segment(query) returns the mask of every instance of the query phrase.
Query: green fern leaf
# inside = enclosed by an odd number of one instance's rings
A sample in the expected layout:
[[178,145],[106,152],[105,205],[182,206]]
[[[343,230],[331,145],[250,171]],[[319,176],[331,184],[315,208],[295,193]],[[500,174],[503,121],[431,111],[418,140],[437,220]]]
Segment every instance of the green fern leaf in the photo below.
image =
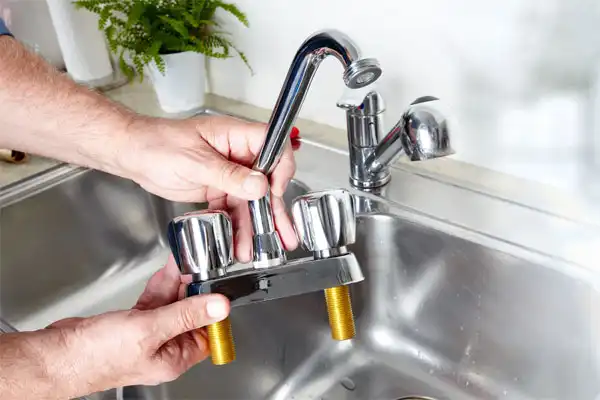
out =
[[244,26],[248,27],[249,23],[247,17],[235,4],[222,2],[217,0],[215,3],[216,7],[220,8],[228,12],[237,18],[239,22],[241,22]]
[[145,10],[146,5],[142,2],[135,2],[133,6],[129,12],[127,20],[127,27],[130,27],[138,23]]
[[183,21],[179,21],[171,18],[164,15],[159,16],[159,18],[166,23],[173,29],[177,32],[184,38],[189,38],[189,32],[185,25]]
[[253,73],[245,54],[235,47],[228,32],[223,30],[215,17],[216,10],[220,9],[232,15],[244,25],[249,26],[246,16],[236,5],[220,0],[74,0],[75,7],[85,9],[99,16],[99,28],[104,32],[110,51],[118,56],[119,66],[127,78],[132,81],[137,73],[143,81],[145,65],[154,64],[163,74],[167,68],[161,55],[179,52],[192,51],[211,57],[222,59],[232,57],[232,48]]
[[192,2],[191,13],[199,20],[203,18],[200,18],[200,17],[204,11],[206,6],[207,0],[192,0]]
[[197,28],[201,25],[200,24],[204,22],[205,21],[200,21],[193,16],[190,12],[185,11],[182,13],[185,19],[192,27]]
[[99,18],[98,25],[99,29],[101,30],[105,29],[111,16],[111,10],[108,8],[102,8],[99,14]]
[[124,51],[121,51],[119,58],[119,65],[121,70],[128,80],[131,81],[135,78],[135,72],[133,68],[128,64],[127,63],[124,58]]

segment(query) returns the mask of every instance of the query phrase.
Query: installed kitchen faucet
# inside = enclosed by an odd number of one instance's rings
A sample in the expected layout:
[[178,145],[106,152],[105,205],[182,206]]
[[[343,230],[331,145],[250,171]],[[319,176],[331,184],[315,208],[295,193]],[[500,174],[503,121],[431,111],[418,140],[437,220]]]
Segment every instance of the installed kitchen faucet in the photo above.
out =
[[[281,240],[275,227],[269,194],[249,203],[253,232],[253,266],[240,272],[230,271],[233,261],[231,220],[225,213],[212,211],[192,213],[174,219],[169,226],[169,242],[181,272],[192,276],[192,283],[187,286],[187,296],[209,293],[221,293],[228,297],[233,307],[317,291],[324,289],[332,336],[336,341],[354,338],[355,330],[348,286],[364,279],[361,267],[347,247],[355,242],[356,210],[352,194],[344,190],[329,190],[300,196],[293,201],[292,211],[295,228],[303,248],[312,252],[313,256],[288,262]],[[360,104],[338,103],[347,113],[350,154],[350,183],[359,188],[368,189],[383,186],[390,181],[389,164],[404,150],[413,161],[445,156],[452,153],[445,119],[430,105],[438,99],[426,97],[413,102],[396,126],[384,137],[381,117],[384,110],[382,96],[372,89]],[[278,162],[314,75],[323,59],[331,55],[338,59],[344,67],[343,81],[350,90],[364,88],[377,80],[382,72],[376,59],[361,57],[358,48],[348,37],[338,31],[323,31],[310,36],[296,53],[268,125],[266,139],[252,169],[269,176]],[[207,327],[213,363],[219,365],[230,363],[236,358],[230,323],[227,319]]]

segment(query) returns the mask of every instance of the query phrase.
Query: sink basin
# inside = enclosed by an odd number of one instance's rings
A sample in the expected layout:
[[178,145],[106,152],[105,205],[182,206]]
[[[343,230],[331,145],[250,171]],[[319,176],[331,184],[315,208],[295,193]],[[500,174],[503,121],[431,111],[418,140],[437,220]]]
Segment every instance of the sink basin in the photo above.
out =
[[[61,318],[58,303],[63,304],[73,310],[67,303],[79,302],[79,313],[94,314],[90,308],[98,309],[97,298],[106,295],[106,286],[126,287],[133,282],[138,283],[138,291],[132,291],[128,297],[121,300],[122,306],[113,308],[130,307],[138,294],[143,290],[144,277],[148,277],[163,265],[168,255],[166,232],[166,226],[173,217],[191,211],[206,208],[204,204],[174,203],[148,193],[133,182],[97,171],[80,170],[77,175],[34,195],[0,208],[0,239],[2,279],[0,285],[1,316],[11,324],[22,329],[40,328],[40,322],[51,323],[53,314]],[[289,205],[293,198],[307,192],[306,186],[299,182],[292,180],[285,195],[285,200]],[[296,251],[296,257],[304,256],[304,252]],[[90,297],[90,289],[99,294]]]
[[[206,361],[173,382],[155,387],[127,387],[123,398],[148,400],[213,399],[361,399],[394,400],[409,396],[419,396],[431,399],[596,399],[600,392],[600,306],[599,275],[570,245],[569,238],[588,244],[597,239],[597,232],[568,221],[456,187],[393,169],[392,185],[379,196],[353,191],[359,211],[356,242],[352,247],[366,274],[365,281],[351,287],[357,326],[357,339],[335,343],[330,337],[323,294],[318,292],[234,309],[231,317],[238,355],[236,362],[219,368]],[[165,262],[168,252],[164,235],[167,222],[173,217],[203,205],[172,203],[149,194],[131,182],[98,172],[62,166],[64,172],[54,171],[52,185],[37,184],[3,204],[0,196],[1,316],[18,329],[38,329],[59,318],[81,316],[132,306],[148,277]],[[297,153],[298,173],[286,192],[286,203],[309,190],[339,187],[347,188],[347,155],[306,141]],[[93,395],[99,399],[114,399],[114,391]],[[289,257],[304,256],[300,249]],[[517,220],[526,227],[514,227]]]

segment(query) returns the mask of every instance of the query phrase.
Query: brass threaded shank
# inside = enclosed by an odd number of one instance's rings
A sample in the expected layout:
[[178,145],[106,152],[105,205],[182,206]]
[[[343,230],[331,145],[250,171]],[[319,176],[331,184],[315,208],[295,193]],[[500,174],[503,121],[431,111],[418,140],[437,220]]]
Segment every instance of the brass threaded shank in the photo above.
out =
[[236,357],[235,347],[233,339],[231,324],[229,317],[221,321],[207,326],[208,339],[212,362],[215,365],[224,365],[233,362]]
[[355,336],[355,324],[352,309],[349,289],[348,285],[325,289],[325,295],[331,332],[333,339],[340,341],[351,339]]

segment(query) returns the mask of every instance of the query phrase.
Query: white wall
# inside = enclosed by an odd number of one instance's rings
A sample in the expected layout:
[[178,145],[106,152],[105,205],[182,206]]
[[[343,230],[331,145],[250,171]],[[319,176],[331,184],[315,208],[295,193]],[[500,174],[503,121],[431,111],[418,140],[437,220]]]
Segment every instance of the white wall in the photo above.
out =
[[[501,171],[569,188],[579,187],[589,169],[582,161],[594,131],[594,113],[600,113],[600,103],[592,103],[590,93],[600,75],[600,2],[596,0],[512,0],[492,1],[470,0],[361,0],[237,0],[237,4],[247,12],[252,27],[246,29],[235,23],[228,24],[239,47],[245,51],[256,73],[252,77],[240,60],[211,61],[211,89],[214,93],[269,108],[273,107],[291,60],[299,45],[312,32],[326,28],[340,29],[355,40],[367,56],[376,56],[385,71],[378,85],[388,105],[387,121],[390,126],[411,100],[420,95],[435,95],[443,99],[452,110],[455,122],[454,146],[458,152],[456,158]],[[334,105],[344,90],[339,63],[334,58],[325,61],[317,74],[300,116],[344,128],[344,113]]]
[[[234,0],[248,15],[251,25],[249,30],[234,22],[228,24],[239,47],[247,53],[256,74],[252,77],[239,59],[211,61],[211,89],[214,93],[269,108],[273,107],[293,55],[304,39],[313,32],[327,28],[339,29],[355,40],[367,56],[374,56],[380,60],[384,73],[378,85],[388,104],[387,122],[389,127],[414,97],[429,94],[442,98],[451,109],[455,127],[453,137],[458,159],[512,174],[568,188],[588,188],[594,172],[590,166],[594,154],[600,166],[600,0],[368,0]],[[63,62],[44,0],[0,0],[0,10],[8,11],[10,27],[26,42],[37,46],[43,54],[58,66]],[[334,58],[325,61],[317,74],[300,116],[344,128],[344,112],[334,106],[344,90],[340,66]]]
[[46,0],[0,0],[0,17],[4,19],[11,31],[18,39],[43,56],[51,63],[60,69],[64,68],[64,64],[61,51],[58,42],[51,20]]

